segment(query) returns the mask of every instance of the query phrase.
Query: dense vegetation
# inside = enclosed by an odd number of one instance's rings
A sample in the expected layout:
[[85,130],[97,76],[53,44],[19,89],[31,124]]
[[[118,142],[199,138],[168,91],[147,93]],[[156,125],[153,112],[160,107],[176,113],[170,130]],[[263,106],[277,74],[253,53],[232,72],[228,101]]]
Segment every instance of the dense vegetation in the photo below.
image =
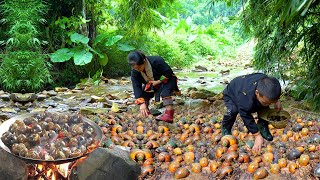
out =
[[0,14],[1,32],[6,32],[0,34],[0,54],[1,64],[0,73],[1,87],[11,92],[26,91],[24,92],[38,91],[50,86],[73,86],[81,79],[89,77],[98,79],[102,75],[109,77],[128,75],[129,69],[126,60],[127,53],[134,49],[141,49],[150,55],[162,55],[170,65],[177,67],[188,67],[198,60],[205,58],[216,60],[223,57],[232,57],[235,48],[246,40],[252,37],[257,40],[256,52],[253,64],[258,68],[290,82],[294,84],[292,94],[298,99],[303,99],[312,104],[314,109],[320,109],[319,42],[319,1],[305,0],[256,1],[222,0],[218,1],[194,0],[179,1],[169,0],[114,0],[75,0],[61,1],[45,0],[17,1],[0,0]]

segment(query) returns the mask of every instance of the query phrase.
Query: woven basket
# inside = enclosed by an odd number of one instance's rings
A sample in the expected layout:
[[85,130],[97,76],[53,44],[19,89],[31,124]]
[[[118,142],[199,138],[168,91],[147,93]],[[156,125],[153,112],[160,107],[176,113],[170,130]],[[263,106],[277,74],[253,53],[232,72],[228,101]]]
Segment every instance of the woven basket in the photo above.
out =
[[[259,118],[263,119],[267,121],[273,126],[278,129],[281,129],[286,127],[291,117],[289,113],[287,111],[283,111],[283,110],[279,112],[274,109],[269,109],[259,112],[258,113]],[[275,116],[281,117],[282,116],[286,118],[283,120],[273,120],[270,118]]]

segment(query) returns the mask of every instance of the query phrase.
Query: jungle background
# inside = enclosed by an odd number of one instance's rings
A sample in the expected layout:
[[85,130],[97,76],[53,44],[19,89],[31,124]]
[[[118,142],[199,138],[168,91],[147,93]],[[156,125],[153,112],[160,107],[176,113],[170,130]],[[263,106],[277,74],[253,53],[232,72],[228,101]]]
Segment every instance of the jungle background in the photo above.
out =
[[126,60],[127,54],[134,49],[140,49],[149,55],[160,55],[173,67],[187,69],[204,60],[210,61],[214,63],[224,61],[236,62],[238,58],[235,53],[236,49],[242,45],[253,41],[254,54],[251,65],[256,69],[279,78],[287,84],[286,95],[303,102],[304,109],[319,111],[320,107],[320,55],[319,44],[320,40],[319,19],[320,10],[319,1],[313,0],[259,0],[255,1],[239,0],[212,1],[206,0],[186,0],[182,1],[166,0],[80,0],[55,1],[51,0],[42,1],[38,0],[0,0],[0,79],[1,89],[10,92],[37,92],[59,86],[75,87],[77,83],[90,80],[98,84],[101,77],[110,77],[115,78],[129,75],[130,70]]

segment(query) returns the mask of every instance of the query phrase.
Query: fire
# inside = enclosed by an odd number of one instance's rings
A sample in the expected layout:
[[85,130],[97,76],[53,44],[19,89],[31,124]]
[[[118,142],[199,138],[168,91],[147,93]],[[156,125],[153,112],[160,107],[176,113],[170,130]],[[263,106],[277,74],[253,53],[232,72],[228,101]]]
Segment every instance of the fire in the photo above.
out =
[[69,173],[71,169],[70,167],[71,163],[65,163],[63,164],[58,165],[52,164],[39,164],[35,165],[35,170],[34,179],[41,180],[45,180],[49,179],[50,180],[59,180],[68,179]]
[[56,166],[59,172],[65,177],[67,177],[69,172],[69,165],[72,163],[66,163],[64,164],[58,165]]

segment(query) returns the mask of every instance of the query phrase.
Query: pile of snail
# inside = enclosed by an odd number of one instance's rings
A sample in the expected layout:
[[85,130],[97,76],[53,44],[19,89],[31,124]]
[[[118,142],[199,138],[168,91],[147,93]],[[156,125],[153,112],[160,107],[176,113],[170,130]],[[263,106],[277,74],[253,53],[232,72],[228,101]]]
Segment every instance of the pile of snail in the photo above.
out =
[[269,125],[270,130],[274,137],[272,142],[264,141],[261,153],[256,153],[251,150],[254,143],[254,136],[251,135],[240,119],[237,120],[232,130],[232,135],[221,136],[221,121],[223,117],[223,113],[217,112],[212,113],[205,110],[195,110],[191,112],[187,109],[181,106],[177,111],[172,125],[156,122],[154,117],[150,116],[146,118],[142,118],[139,114],[123,113],[112,113],[90,116],[102,129],[105,135],[103,143],[101,146],[111,148],[115,145],[125,146],[130,148],[130,158],[141,166],[141,179],[155,178],[162,174],[169,178],[179,179],[189,177],[194,177],[194,175],[208,176],[208,178],[228,179],[240,178],[240,176],[246,176],[255,179],[262,179],[271,176],[279,177],[284,174],[289,177],[297,178],[320,177],[320,167],[319,163],[320,149],[320,117],[304,116],[302,114],[291,112],[292,117],[286,128],[282,129],[277,129]]
[[82,120],[82,116],[77,114],[71,115],[63,115],[47,112],[35,113],[30,117],[23,119],[16,120],[10,127],[9,130],[2,135],[1,140],[15,155],[37,160],[46,160],[50,161],[55,160],[62,160],[68,158],[80,157],[88,151],[96,143],[94,139],[96,133],[92,126]]

